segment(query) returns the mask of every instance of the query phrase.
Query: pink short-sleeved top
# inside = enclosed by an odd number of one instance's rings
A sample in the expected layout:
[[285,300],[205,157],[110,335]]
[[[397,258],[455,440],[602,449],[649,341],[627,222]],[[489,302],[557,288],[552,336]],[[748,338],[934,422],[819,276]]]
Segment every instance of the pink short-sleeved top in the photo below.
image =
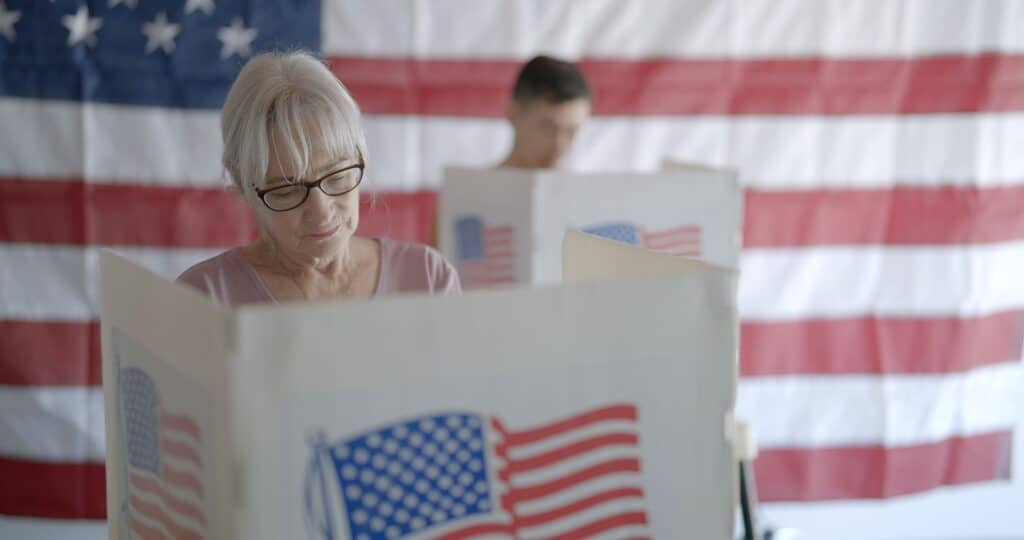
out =
[[[425,245],[399,242],[385,238],[378,238],[381,259],[377,288],[373,296],[384,296],[402,293],[414,293],[447,294],[460,292],[461,288],[458,274],[452,266],[439,252]],[[194,265],[179,276],[178,281],[190,285],[207,294],[219,303],[230,305],[277,302],[239,247],[235,248]]]

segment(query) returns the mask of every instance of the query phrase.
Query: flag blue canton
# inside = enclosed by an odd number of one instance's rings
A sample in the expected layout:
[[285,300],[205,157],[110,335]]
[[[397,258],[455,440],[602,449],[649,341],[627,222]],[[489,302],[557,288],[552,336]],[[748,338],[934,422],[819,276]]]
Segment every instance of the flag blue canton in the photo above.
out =
[[639,245],[639,234],[636,226],[625,224],[610,224],[591,227],[584,229],[585,233],[633,245]]
[[461,262],[465,261],[482,260],[485,256],[485,233],[483,221],[477,216],[458,218],[455,226],[456,230],[457,260]]
[[126,435],[125,444],[129,463],[133,466],[158,475],[160,462],[159,449],[159,437],[157,431],[159,416],[156,389],[153,380],[142,370],[135,368],[120,369],[119,388],[122,402],[124,427]]
[[469,516],[491,513],[493,506],[488,476],[486,441],[482,418],[477,415],[454,413],[422,417],[389,426],[362,436],[344,441],[331,448],[330,453],[339,481],[352,539],[393,538],[456,521]]
[[57,0],[53,2],[37,0],[3,0],[8,12],[17,12],[19,17],[13,26],[12,39],[0,35],[0,96],[198,109],[220,109],[229,86],[248,57],[260,51],[301,48],[317,53],[320,47],[320,0],[119,0],[107,1]]

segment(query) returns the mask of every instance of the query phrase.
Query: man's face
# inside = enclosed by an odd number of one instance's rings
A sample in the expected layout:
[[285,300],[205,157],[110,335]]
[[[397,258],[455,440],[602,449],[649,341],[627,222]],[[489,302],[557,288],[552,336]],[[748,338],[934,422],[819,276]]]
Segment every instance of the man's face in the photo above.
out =
[[544,169],[558,167],[563,156],[568,152],[579,129],[589,116],[591,111],[591,101],[584,97],[556,104],[546,99],[536,99],[525,104],[513,102],[508,112],[509,119],[515,131],[515,141],[522,166]]

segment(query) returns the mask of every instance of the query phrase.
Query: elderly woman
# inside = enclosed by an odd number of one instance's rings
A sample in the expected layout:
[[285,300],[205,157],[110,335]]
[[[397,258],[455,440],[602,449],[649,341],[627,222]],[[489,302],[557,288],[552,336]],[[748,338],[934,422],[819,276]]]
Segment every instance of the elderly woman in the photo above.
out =
[[385,238],[365,238],[354,236],[359,224],[359,188],[363,179],[367,153],[358,106],[344,87],[321,62],[305,53],[256,55],[244,66],[229,92],[221,116],[223,165],[257,219],[263,234],[253,243],[231,250],[199,263],[184,272],[178,279],[208,294],[217,301],[229,305],[318,299],[361,298],[405,292],[452,293],[461,290],[456,271],[438,252],[426,246],[399,242]]

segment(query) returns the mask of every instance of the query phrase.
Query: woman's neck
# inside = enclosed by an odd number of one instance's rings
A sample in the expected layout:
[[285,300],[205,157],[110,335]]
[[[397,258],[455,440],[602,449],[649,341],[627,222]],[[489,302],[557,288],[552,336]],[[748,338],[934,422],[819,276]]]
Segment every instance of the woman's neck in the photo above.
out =
[[356,296],[360,296],[360,276],[367,267],[366,246],[355,237],[330,258],[305,258],[294,256],[278,248],[270,239],[262,238],[249,246],[249,257],[255,267],[274,281],[277,288],[285,288],[284,295],[305,299]]

